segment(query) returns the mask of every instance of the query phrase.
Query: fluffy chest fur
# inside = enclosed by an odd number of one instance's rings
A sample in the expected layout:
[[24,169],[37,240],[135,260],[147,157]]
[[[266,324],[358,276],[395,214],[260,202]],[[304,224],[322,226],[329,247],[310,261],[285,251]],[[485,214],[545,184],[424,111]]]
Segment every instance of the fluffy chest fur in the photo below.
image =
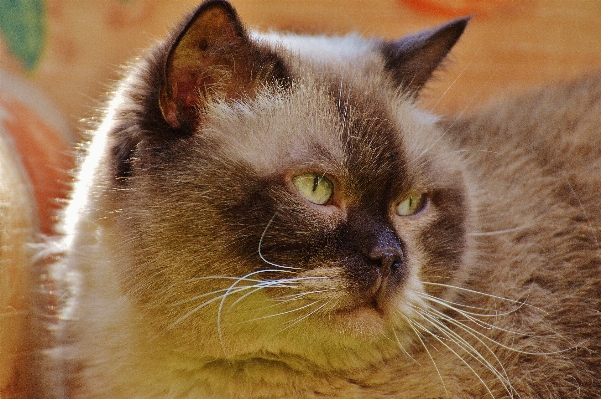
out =
[[63,237],[54,243],[55,261],[47,272],[61,298],[36,393],[72,398],[229,397],[380,397],[425,398],[452,397],[597,397],[601,392],[598,374],[600,309],[600,154],[598,77],[533,94],[459,120],[441,121],[418,109],[418,93],[461,34],[467,21],[463,19],[396,41],[248,34],[227,2],[213,0],[203,4],[177,31],[135,66],[117,88],[102,123],[94,130],[61,226]]

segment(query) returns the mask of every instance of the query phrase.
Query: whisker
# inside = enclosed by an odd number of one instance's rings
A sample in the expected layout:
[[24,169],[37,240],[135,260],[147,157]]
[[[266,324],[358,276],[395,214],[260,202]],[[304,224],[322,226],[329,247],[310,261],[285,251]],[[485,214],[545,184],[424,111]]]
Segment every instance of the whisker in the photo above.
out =
[[292,313],[297,312],[301,310],[311,306],[317,303],[319,301],[315,301],[310,303],[293,309],[280,312],[269,315],[259,317],[243,321],[237,324],[253,322],[270,318],[281,316]]
[[[179,282],[173,284],[172,287],[189,283],[206,280],[236,280],[236,281],[240,279],[240,277],[233,276],[213,275],[208,276],[201,276],[195,277]],[[256,282],[260,282],[264,280],[259,279],[245,279],[245,281]],[[285,272],[284,270],[279,272]]]
[[395,330],[393,330],[393,333],[396,341],[399,347],[404,354],[408,357],[415,363],[419,364],[419,363],[415,358],[411,356],[402,343],[401,343]]
[[258,254],[262,261],[271,266],[279,268],[288,269],[293,269],[297,270],[301,268],[290,266],[280,265],[270,261],[265,258],[262,252],[262,245],[267,231],[274,220],[276,216],[276,214],[274,214],[267,224],[261,235],[258,246]]
[[[182,285],[188,283],[209,279],[216,279],[231,280],[240,281],[241,279],[240,277],[220,276],[207,276],[203,277],[198,277],[174,284],[169,287],[173,288],[178,285]],[[180,305],[197,300],[210,295],[221,292],[226,292],[229,288],[223,288],[210,292],[201,294],[173,303],[172,306],[176,306]],[[241,281],[257,283],[256,286],[266,281],[265,280],[257,279],[250,279],[246,278]],[[288,272],[286,271],[279,271],[282,272]],[[280,286],[284,288],[284,285]]]
[[[250,295],[260,290],[270,288],[280,288],[299,289],[303,289],[299,286],[294,284],[300,281],[308,280],[321,279],[326,277],[308,277],[299,277],[286,279],[268,280],[261,280],[260,283],[255,285],[256,289],[250,292],[243,295],[230,305],[229,309],[233,308],[236,305]],[[321,291],[312,291],[312,293],[319,292],[323,292]],[[293,295],[300,295],[298,293]],[[299,293],[305,295],[305,293]]]
[[234,301],[228,308],[229,311],[239,303],[251,295],[266,288],[266,286],[259,284],[252,286],[252,291],[248,292],[247,292]]
[[[328,300],[321,305],[315,309],[303,316],[298,318],[294,321],[290,321],[287,326],[275,333],[274,335],[280,334],[282,332],[290,328],[304,320],[317,312],[326,306],[329,302]],[[319,300],[312,302],[311,305],[314,305],[320,302]]]
[[[426,293],[417,293],[418,295],[427,300],[432,299],[442,302],[443,305],[449,304],[449,305],[467,309],[471,309],[475,311],[480,311],[485,312],[489,309],[482,307],[464,304],[436,297]],[[494,314],[490,313],[483,313],[481,314],[473,312],[473,314],[477,315],[488,316],[493,316],[499,314],[496,310]]]
[[466,104],[463,108],[457,115],[455,119],[439,137],[437,138],[424,150],[414,159],[410,162],[412,164],[421,158],[426,154],[433,148],[434,148],[439,141],[447,134],[454,125],[463,115],[467,111],[471,105],[479,95],[480,93],[490,80],[496,73],[499,69],[498,67],[488,78],[486,82],[482,85],[481,85],[479,89]]
[[[277,282],[295,282],[295,283],[300,281],[313,280],[326,279],[329,277],[321,276],[304,276],[300,277],[295,277],[283,279],[273,280],[261,280],[264,282],[268,282],[272,281]],[[287,272],[291,273],[292,272],[286,271],[280,271],[283,272]]]
[[486,293],[478,291],[463,287],[440,283],[431,282],[423,281],[422,283],[425,285],[429,285],[460,290],[461,291],[483,296],[511,303],[517,304],[521,306],[526,306],[537,310],[546,314],[544,310],[537,307],[529,304],[524,301],[520,301],[491,294]]
[[[181,316],[169,325],[168,329],[174,328],[178,324],[199,310],[214,302],[221,300],[226,294],[222,294],[224,295],[219,295],[210,299],[195,307]],[[238,287],[236,293],[243,291],[249,288],[248,286],[244,287]],[[207,296],[211,294],[219,292],[223,292],[223,290],[218,290],[211,293],[203,294],[201,296]]]
[[[549,352],[532,352],[520,350],[513,348],[494,339],[489,337],[485,334],[452,318],[437,310],[432,308],[429,309],[443,319],[454,325],[455,325],[476,338],[481,337],[488,341],[497,345],[507,350],[517,353],[529,355],[547,355],[561,353],[571,349],[570,348]],[[517,332],[490,325],[495,329],[511,334],[526,336],[530,336],[530,334]]]
[[[217,313],[217,329],[219,340],[225,353],[226,353],[224,337],[223,338],[222,322],[223,310],[225,302],[228,296],[232,294],[230,291],[237,289],[235,293],[240,292],[239,289],[241,287],[236,287],[238,283],[242,282],[248,279],[248,277],[258,275],[262,273],[283,272],[293,273],[293,271],[289,271],[276,269],[265,269],[252,272],[245,275],[234,281],[222,296],[219,305]],[[254,286],[246,286],[245,289],[252,289],[257,287],[253,285]]]
[[283,303],[292,301],[297,300],[305,296],[313,294],[317,294],[321,293],[328,292],[328,290],[323,289],[321,290],[317,290],[305,291],[297,293],[285,295],[274,299],[276,301]]
[[326,290],[316,290],[314,291],[309,291],[301,293],[290,295],[290,299],[284,299],[276,298],[272,299],[272,302],[276,302],[269,305],[263,306],[256,309],[261,311],[283,306],[287,303],[295,301],[307,295],[318,293],[326,292]]
[[[433,337],[433,338],[444,346],[460,360],[465,364],[481,383],[485,388],[491,397],[494,399],[495,397],[491,390],[482,378],[468,362],[462,357],[452,348],[439,337],[431,331],[417,322],[407,319],[408,322],[412,325]],[[448,393],[447,391],[447,396],[449,396]]]
[[230,305],[228,309],[231,309],[249,296],[261,290],[269,288],[298,288],[293,285],[289,285],[296,279],[282,279],[280,280],[265,280],[261,281],[257,284],[253,285],[254,289],[251,291],[246,293],[237,299]]
[[[205,276],[201,277],[197,277],[181,282],[176,283],[170,286],[171,289],[177,286],[197,281],[214,279],[231,280],[238,282],[242,281],[247,282],[258,283],[252,286],[257,286],[266,282],[265,280],[244,278],[228,276]],[[172,306],[176,306],[195,301],[195,300],[203,298],[219,292],[227,292],[228,288],[220,289],[206,293],[201,294],[173,303]],[[299,278],[295,279],[269,280],[273,281],[298,280],[305,279],[303,278]],[[280,287],[292,288],[292,286],[287,286],[283,284],[277,286]],[[279,272],[290,272],[285,270],[279,270]]]
[[407,317],[401,313],[399,313],[405,320],[413,331],[422,346],[425,350],[433,365],[435,369],[445,392],[445,396],[450,399],[450,396],[445,383],[443,379],[442,375],[430,351],[425,343],[422,338],[422,334],[420,334],[414,325],[414,322]]
[[484,308],[461,304],[459,303],[435,297],[428,294],[422,293],[417,293],[417,295],[426,300],[432,302],[445,306],[447,308],[455,311],[475,322],[482,322],[476,318],[474,321],[473,317],[496,318],[509,315],[519,310],[525,304],[521,303],[513,309],[503,312],[496,311],[493,313],[478,313],[460,309],[460,307],[464,307],[470,309],[486,311]]
[[177,306],[181,305],[201,299],[206,297],[209,296],[227,291],[227,288],[222,288],[224,289],[220,289],[205,293],[197,295],[193,297],[188,298],[172,303],[171,306]]
[[519,231],[525,228],[524,226],[520,226],[520,227],[511,228],[502,230],[491,231],[485,232],[468,232],[467,235],[470,236],[489,236],[505,234],[511,233],[517,231]]
[[468,331],[468,333],[475,338],[478,342],[482,344],[491,355],[499,366],[500,370],[484,357],[478,350],[459,334],[453,331],[440,320],[438,318],[436,314],[430,313],[430,310],[416,308],[417,312],[442,334],[466,352],[471,357],[477,361],[493,373],[501,383],[511,398],[515,390],[509,380],[506,372],[501,361],[492,350],[484,341]]
[[435,104],[430,108],[430,112],[434,112],[440,102],[444,97],[462,76],[465,72],[467,70],[471,67],[474,60],[481,50],[477,49],[470,60],[469,60],[465,66],[461,71],[455,78],[447,87],[444,91],[439,97]]
[[[591,232],[598,230],[594,228],[590,218],[583,204],[574,188],[570,182],[566,173],[564,171],[563,177],[568,186],[569,187],[574,199],[577,201],[588,226]],[[595,242],[597,248],[601,248],[596,232],[592,234],[592,236]]]

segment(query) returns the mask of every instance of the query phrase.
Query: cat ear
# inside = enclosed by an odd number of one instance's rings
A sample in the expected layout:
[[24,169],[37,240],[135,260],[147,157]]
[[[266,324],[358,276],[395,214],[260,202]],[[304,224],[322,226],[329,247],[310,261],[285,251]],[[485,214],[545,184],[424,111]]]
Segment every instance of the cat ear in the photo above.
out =
[[438,67],[462,34],[471,17],[463,17],[449,22],[436,28],[407,36],[395,41],[385,42],[381,49],[385,59],[385,68],[391,73],[393,78],[402,89],[410,93],[415,94],[420,90]]
[[252,92],[260,78],[266,79],[270,72],[278,62],[275,56],[259,49],[251,42],[234,9],[226,0],[208,0],[200,6],[176,39],[170,50],[165,64],[159,98],[159,105],[165,121],[173,127],[195,127],[199,122],[200,111],[210,102],[220,99],[239,98]]

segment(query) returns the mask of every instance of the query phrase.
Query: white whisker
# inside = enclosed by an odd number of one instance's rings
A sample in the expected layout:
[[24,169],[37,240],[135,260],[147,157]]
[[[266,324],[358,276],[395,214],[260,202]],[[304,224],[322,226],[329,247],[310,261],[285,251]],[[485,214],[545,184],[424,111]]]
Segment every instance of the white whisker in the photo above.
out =
[[[222,294],[224,295],[219,295],[195,307],[191,310],[181,316],[168,326],[169,330],[174,327],[190,316],[195,313],[199,310],[214,302],[221,300],[226,294]],[[249,288],[250,287],[238,287],[236,292],[239,292]],[[213,291],[212,293],[223,292],[223,290]],[[206,296],[212,294],[210,293],[206,294],[201,295]]]
[[[236,281],[240,279],[240,277],[232,276],[213,275],[211,276],[201,276],[195,277],[173,284],[172,287],[189,283],[206,280],[236,280]],[[260,282],[264,280],[259,279],[247,279],[244,281],[255,282]]]
[[487,80],[472,97],[458,114],[455,119],[439,137],[437,138],[424,150],[415,158],[411,161],[411,165],[412,164],[421,158],[437,145],[440,140],[447,134],[454,125],[463,115],[470,107],[471,105],[479,95],[483,88],[487,85],[491,78],[495,75],[498,70],[498,67],[488,78]]
[[312,306],[318,302],[319,301],[315,301],[310,303],[293,309],[280,312],[269,315],[259,317],[247,320],[239,323],[246,323],[253,322],[270,318],[281,316],[292,313],[297,312],[306,308]]
[[[511,398],[515,392],[509,380],[501,361],[492,350],[484,341],[467,330],[467,332],[486,348],[487,352],[489,352],[499,366],[500,370],[489,361],[472,345],[464,338],[457,333],[453,331],[440,320],[438,316],[438,311],[434,314],[430,313],[430,310],[423,309],[415,308],[424,319],[425,319],[442,334],[466,352],[471,357],[484,366],[495,375]],[[461,323],[452,323],[456,325],[461,328]],[[451,321],[450,317],[442,320]]]
[[[315,309],[303,316],[296,319],[296,320],[289,322],[287,326],[277,332],[276,334],[278,334],[290,328],[304,320],[317,312],[326,306],[329,302],[327,301]],[[315,301],[310,304],[314,305],[320,302],[321,301]]]
[[521,226],[523,227],[518,227],[501,230],[492,231],[486,232],[470,232],[466,234],[469,236],[489,236],[505,234],[511,233],[513,232],[522,230],[525,227]]
[[[256,289],[250,292],[243,295],[230,305],[229,309],[233,308],[234,306],[247,297],[260,290],[270,288],[278,288],[299,289],[303,288],[295,284],[298,283],[296,282],[307,280],[321,279],[326,277],[297,277],[295,278],[284,279],[270,280],[262,280],[257,284],[255,285]],[[306,292],[293,294],[296,295],[306,295]],[[312,293],[322,292],[324,291],[312,291]]]
[[313,290],[309,291],[305,291],[297,293],[285,295],[278,298],[273,299],[279,302],[284,303],[297,300],[305,296],[313,294],[317,294],[326,292],[329,290]]
[[201,294],[172,303],[171,306],[178,306],[191,302],[216,294],[226,292],[228,288],[222,288],[224,289],[220,289],[205,293]]
[[448,85],[444,91],[439,97],[435,104],[430,108],[430,112],[434,112],[440,102],[455,84],[462,76],[466,70],[467,70],[471,67],[474,60],[479,53],[479,49],[477,49],[470,60],[468,61],[466,65],[450,84]]
[[[236,289],[235,293],[240,292],[241,287],[237,287],[237,284],[241,282],[246,281],[249,277],[261,274],[262,273],[285,272],[290,273],[295,273],[289,270],[271,269],[265,269],[252,272],[245,275],[233,282],[223,295],[220,302],[217,313],[217,330],[219,339],[223,350],[225,354],[226,352],[225,343],[223,335],[222,324],[223,310],[225,302],[228,296],[232,294],[234,289]],[[251,289],[256,288],[256,285],[242,287],[245,289]]]
[[460,307],[464,307],[470,309],[486,311],[486,309],[479,307],[470,306],[451,301],[445,300],[423,293],[416,294],[425,300],[439,304],[447,308],[455,311],[475,322],[482,322],[477,319],[472,319],[475,317],[492,318],[496,318],[506,316],[511,314],[519,310],[524,304],[522,303],[518,304],[515,308],[504,312],[495,311],[494,313],[478,313],[460,309]]
[[442,375],[430,351],[425,343],[422,338],[422,336],[416,328],[413,322],[403,314],[399,313],[405,320],[413,331],[422,346],[425,350],[433,365],[435,369],[445,392],[445,396],[450,399],[450,396],[445,383],[443,379]]
[[[437,310],[430,307],[431,311],[436,313],[439,317],[460,328],[476,338],[480,337],[505,349],[517,353],[531,355],[545,355],[561,353],[571,349],[568,348],[561,350],[549,352],[531,352],[519,350],[502,343],[489,337],[485,334],[452,318]],[[530,336],[530,334],[521,333],[509,330],[496,326],[488,324],[492,328],[506,333],[523,336]]]
[[[433,337],[433,338],[444,346],[460,360],[461,360],[464,365],[469,368],[471,372],[472,372],[485,388],[489,395],[494,399],[495,397],[487,384],[471,365],[452,348],[439,337],[431,331],[417,322],[407,319],[410,324],[416,328],[419,329]],[[448,397],[448,391],[447,394]]]
[[456,289],[460,291],[466,292],[491,298],[506,302],[517,304],[521,306],[526,306],[540,311],[546,313],[541,309],[535,306],[526,303],[526,301],[520,301],[499,296],[478,291],[463,287],[456,286],[442,283],[437,283],[424,281],[423,284],[428,285],[436,286],[446,288]]
[[395,340],[402,352],[408,357],[415,363],[419,363],[415,358],[411,356],[402,343],[401,343],[395,330],[393,330],[393,335],[394,333]]
[[[583,204],[571,183],[570,182],[566,173],[564,171],[563,175],[564,179],[569,187],[574,199],[579,203],[579,207],[583,214],[587,224],[591,231],[598,231],[594,228],[590,218]],[[601,246],[597,237],[597,234],[593,233],[592,236],[595,242],[597,248],[601,248]]]
[[258,248],[258,254],[262,261],[269,265],[279,268],[288,269],[294,269],[298,270],[299,268],[297,267],[281,265],[275,263],[270,261],[265,258],[262,252],[262,246],[266,233],[276,216],[274,213],[274,216],[270,219],[262,233],[259,241]]

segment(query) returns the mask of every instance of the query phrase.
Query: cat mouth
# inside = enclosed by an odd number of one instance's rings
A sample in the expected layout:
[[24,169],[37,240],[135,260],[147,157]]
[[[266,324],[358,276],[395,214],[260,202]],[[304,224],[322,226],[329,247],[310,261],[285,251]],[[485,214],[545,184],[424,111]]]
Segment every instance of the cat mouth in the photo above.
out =
[[389,307],[389,287],[390,279],[386,276],[378,276],[378,277],[369,291],[352,295],[348,303],[347,303],[335,311],[340,315],[350,315],[358,312],[361,313],[368,311],[375,313],[382,317],[386,315]]
[[389,276],[385,275],[385,276],[380,275],[376,280],[373,289],[373,293],[368,298],[364,306],[370,308],[374,309],[375,311],[383,313],[386,305],[388,301],[388,295],[387,293],[390,280]]
[[359,303],[355,302],[354,304],[340,308],[333,312],[330,319],[336,326],[341,327],[348,333],[353,334],[357,334],[361,336],[374,336],[382,334],[386,330],[390,320],[386,306],[375,298],[370,298]]

